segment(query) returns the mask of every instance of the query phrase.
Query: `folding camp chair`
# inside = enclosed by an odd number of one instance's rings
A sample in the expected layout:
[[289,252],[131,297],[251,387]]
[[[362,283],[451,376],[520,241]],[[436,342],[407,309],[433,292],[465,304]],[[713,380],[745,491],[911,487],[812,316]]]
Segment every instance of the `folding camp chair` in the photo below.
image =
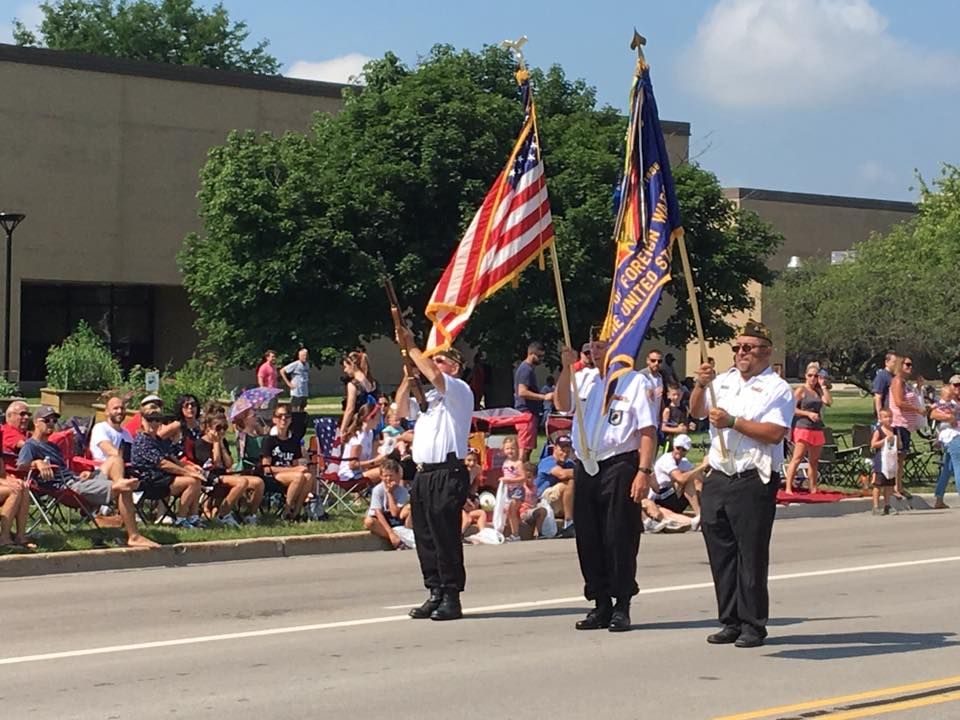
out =
[[43,483],[40,479],[38,470],[31,470],[26,472],[16,472],[17,476],[24,480],[35,512],[27,532],[31,532],[41,525],[45,525],[51,529],[65,533],[74,528],[76,514],[80,519],[82,524],[89,523],[96,531],[101,529],[95,517],[96,508],[87,503],[82,496],[65,486],[59,486]]
[[314,491],[327,507],[332,509],[338,506],[353,515],[359,514],[359,509],[353,506],[357,496],[369,487],[370,483],[364,477],[357,480],[344,480],[340,478],[341,452],[340,444],[336,440],[338,425],[337,419],[333,417],[319,417],[314,420],[315,435],[309,440],[308,457],[317,482]]

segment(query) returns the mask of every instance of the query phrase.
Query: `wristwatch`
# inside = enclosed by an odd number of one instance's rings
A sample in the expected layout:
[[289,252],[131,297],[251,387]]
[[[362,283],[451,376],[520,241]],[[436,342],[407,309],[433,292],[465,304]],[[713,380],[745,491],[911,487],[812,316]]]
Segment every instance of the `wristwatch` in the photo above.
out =
[[642,467],[638,468],[638,473],[642,473],[648,475],[653,474],[653,471],[654,472],[652,468],[645,467]]

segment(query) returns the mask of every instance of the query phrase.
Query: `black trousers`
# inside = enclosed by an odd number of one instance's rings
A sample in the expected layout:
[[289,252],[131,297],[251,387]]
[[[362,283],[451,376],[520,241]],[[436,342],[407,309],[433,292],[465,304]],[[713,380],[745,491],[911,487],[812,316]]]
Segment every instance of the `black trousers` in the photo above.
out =
[[412,524],[416,542],[416,548],[425,586],[429,589],[447,589],[464,591],[466,577],[463,558],[463,548],[461,532],[461,512],[469,487],[469,474],[464,464],[460,462],[438,469],[418,471],[413,482],[410,495]]
[[707,550],[716,593],[719,620],[724,626],[741,629],[743,633],[765,637],[769,610],[768,581],[769,547],[775,512],[779,475],[774,473],[769,483],[764,484],[755,470],[731,477],[712,469],[704,480],[701,501],[701,526]]
[[631,597],[640,591],[636,580],[637,558],[642,530],[641,507],[630,498],[630,489],[638,469],[638,453],[634,451],[615,456],[599,463],[601,471],[595,476],[590,476],[578,460],[575,469],[574,498],[577,552],[584,583],[584,595],[588,599]]

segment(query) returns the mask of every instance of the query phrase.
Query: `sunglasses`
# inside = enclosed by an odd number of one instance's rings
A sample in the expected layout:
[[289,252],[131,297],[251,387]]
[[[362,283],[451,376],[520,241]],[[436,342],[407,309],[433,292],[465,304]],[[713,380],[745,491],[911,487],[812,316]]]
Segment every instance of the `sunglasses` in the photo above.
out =
[[818,374],[816,373],[810,373],[805,376],[809,378],[812,377],[818,377]]
[[213,428],[215,432],[226,432],[228,428],[225,426],[218,425]]
[[290,415],[286,413],[280,413],[273,415],[274,419],[289,419]]
[[759,348],[766,347],[766,345],[760,344],[753,344],[745,343],[743,344],[736,344],[731,346],[733,353],[736,354],[740,352],[749,353],[754,350]]
[[161,417],[145,417],[146,422],[150,423],[150,424],[163,422]]
[[37,417],[36,420],[44,422],[50,424],[57,422],[59,420],[59,416],[49,416],[45,417]]
[[904,366],[902,367],[912,367],[914,363],[910,362],[905,362],[901,364]]
[[20,417],[31,417],[32,414],[28,411],[22,411],[18,413]]
[[661,364],[663,360],[659,359],[648,359],[647,363],[654,364]]

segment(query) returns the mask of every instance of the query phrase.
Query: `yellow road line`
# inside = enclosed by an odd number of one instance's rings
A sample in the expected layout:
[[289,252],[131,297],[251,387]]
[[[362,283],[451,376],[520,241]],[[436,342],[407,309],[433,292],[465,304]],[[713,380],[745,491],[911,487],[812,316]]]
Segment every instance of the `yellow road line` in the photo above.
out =
[[[858,693],[815,700],[790,705],[786,705],[715,718],[715,720],[754,720],[775,715],[815,709],[827,706],[834,706],[847,703],[935,688],[946,685],[960,683],[960,675],[910,684],[877,689]],[[846,717],[863,717],[850,715]],[[838,716],[823,716],[827,717],[840,717]]]
[[960,691],[953,691],[947,693],[886,704],[872,707],[826,714],[820,717],[826,720],[851,720],[857,718],[874,717],[880,715],[904,710],[960,700]]

